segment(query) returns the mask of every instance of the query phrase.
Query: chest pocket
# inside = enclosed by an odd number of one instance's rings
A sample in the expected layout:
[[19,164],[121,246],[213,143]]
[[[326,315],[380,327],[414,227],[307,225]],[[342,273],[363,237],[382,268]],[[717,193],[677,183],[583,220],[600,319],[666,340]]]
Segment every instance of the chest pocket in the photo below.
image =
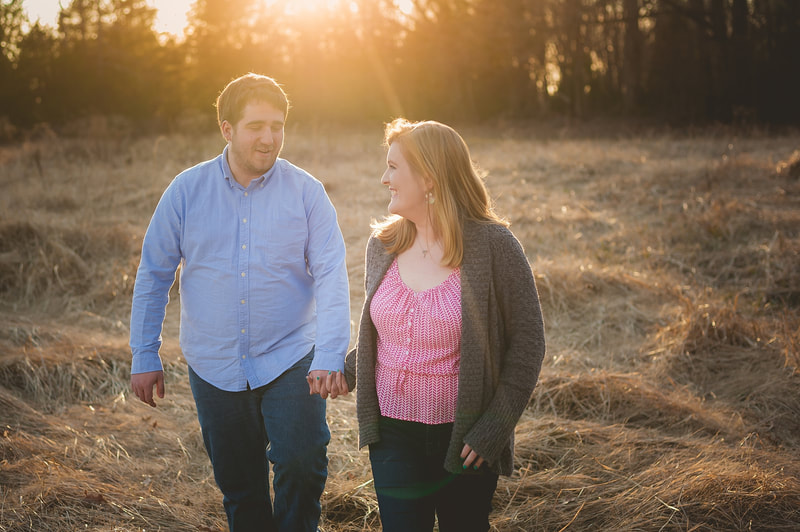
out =
[[255,223],[251,229],[253,232],[251,241],[257,258],[264,264],[280,266],[305,264],[305,251],[308,234],[307,222],[304,216],[300,217],[294,216],[276,216],[259,223]]

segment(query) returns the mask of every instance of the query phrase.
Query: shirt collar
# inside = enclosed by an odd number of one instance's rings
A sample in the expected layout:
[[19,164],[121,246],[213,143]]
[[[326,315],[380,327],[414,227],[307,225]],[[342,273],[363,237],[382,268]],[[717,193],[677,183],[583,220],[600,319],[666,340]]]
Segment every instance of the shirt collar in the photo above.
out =
[[[242,187],[233,177],[229,164],[227,156],[228,154],[229,145],[226,145],[222,154],[221,161],[223,176],[228,182],[231,188],[238,187]],[[278,158],[271,168],[264,174],[255,180],[251,181],[250,186],[266,182],[274,173],[281,158]]]

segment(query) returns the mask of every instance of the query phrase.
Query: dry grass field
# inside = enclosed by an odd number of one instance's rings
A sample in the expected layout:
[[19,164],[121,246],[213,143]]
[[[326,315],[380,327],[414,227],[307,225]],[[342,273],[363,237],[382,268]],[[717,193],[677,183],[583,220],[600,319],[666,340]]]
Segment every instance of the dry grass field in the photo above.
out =
[[[509,218],[535,270],[546,323],[548,351],[541,379],[517,428],[516,475],[499,483],[491,522],[495,531],[627,530],[654,531],[800,530],[800,133],[639,131],[635,134],[609,127],[596,134],[564,127],[466,128],[462,131],[482,169],[499,212]],[[177,304],[169,305],[163,352],[167,373],[167,395],[154,410],[130,396],[127,332],[131,293],[144,229],[163,189],[179,170],[217,154],[223,144],[216,133],[132,139],[98,120],[79,141],[43,131],[36,139],[0,150],[0,531],[224,531],[224,514],[201,439],[177,338]],[[363,300],[363,252],[370,220],[384,215],[389,196],[378,181],[383,170],[382,125],[360,129],[290,127],[284,155],[323,180],[336,206],[348,248],[353,324]],[[322,501],[325,532],[380,530],[366,451],[357,450],[353,395],[327,403],[332,434],[329,481]]]

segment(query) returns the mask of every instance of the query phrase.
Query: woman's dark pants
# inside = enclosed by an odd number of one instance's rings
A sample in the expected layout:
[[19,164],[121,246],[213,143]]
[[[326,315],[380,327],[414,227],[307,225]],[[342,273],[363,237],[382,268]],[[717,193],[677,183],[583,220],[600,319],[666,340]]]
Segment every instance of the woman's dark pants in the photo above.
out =
[[380,417],[380,441],[369,448],[375,488],[384,532],[431,532],[437,517],[440,532],[458,532],[485,531],[489,529],[488,517],[491,510],[491,502],[499,477],[492,473],[485,464],[476,472],[471,468],[459,474],[450,473],[443,468],[453,424],[431,425]]

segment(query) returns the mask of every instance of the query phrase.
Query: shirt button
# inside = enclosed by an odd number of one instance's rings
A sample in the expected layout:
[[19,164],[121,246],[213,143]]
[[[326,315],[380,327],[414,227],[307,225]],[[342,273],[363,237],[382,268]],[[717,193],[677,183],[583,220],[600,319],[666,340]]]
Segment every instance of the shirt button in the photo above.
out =
[[241,304],[245,304],[246,300],[245,302],[245,299],[243,299],[239,302],[241,302]]
[[246,356],[244,355],[241,356],[242,359],[246,359]]
[[246,249],[247,246],[243,244],[241,247],[243,250]]
[[244,196],[247,197],[249,195],[248,192],[244,192]]
[[411,308],[410,311],[410,313],[413,313],[414,312],[414,308]]
[[246,276],[245,272],[242,272],[241,275],[241,277],[245,277]]
[[241,328],[241,332],[243,335],[246,331],[247,330],[243,328],[242,330]]
[[243,223],[247,223],[247,219],[245,218],[242,219]]

